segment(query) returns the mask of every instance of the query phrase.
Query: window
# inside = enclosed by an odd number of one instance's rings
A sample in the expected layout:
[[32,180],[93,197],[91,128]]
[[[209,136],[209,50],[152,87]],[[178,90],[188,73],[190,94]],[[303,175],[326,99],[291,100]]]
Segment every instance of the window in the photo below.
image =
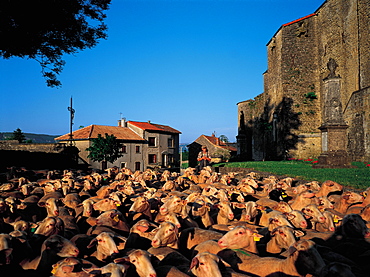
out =
[[121,162],[121,169],[124,168],[126,168],[126,163],[125,162]]
[[149,164],[152,164],[157,162],[157,155],[155,154],[149,154],[148,159]]
[[152,147],[156,146],[156,138],[154,137],[149,137],[148,140],[148,146]]
[[123,153],[127,153],[127,146],[126,145],[122,145],[121,152]]
[[173,139],[172,138],[168,138],[168,147],[170,148],[174,147]]
[[140,146],[137,146],[135,147],[136,153],[140,153]]
[[135,172],[136,170],[140,171],[141,164],[139,163],[141,162],[135,162]]

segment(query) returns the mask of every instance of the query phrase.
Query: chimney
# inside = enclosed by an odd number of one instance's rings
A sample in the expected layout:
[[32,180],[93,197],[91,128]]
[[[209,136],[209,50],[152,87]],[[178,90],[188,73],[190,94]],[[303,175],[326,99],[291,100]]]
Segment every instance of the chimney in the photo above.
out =
[[150,125],[151,121],[150,120],[147,121]]
[[127,127],[127,125],[126,118],[125,118],[118,120],[118,127]]

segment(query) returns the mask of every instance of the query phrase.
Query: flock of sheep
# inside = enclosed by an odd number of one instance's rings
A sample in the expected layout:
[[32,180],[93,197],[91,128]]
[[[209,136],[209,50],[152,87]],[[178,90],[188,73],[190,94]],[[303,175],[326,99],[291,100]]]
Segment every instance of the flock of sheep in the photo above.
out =
[[128,169],[109,168],[104,172],[87,172],[71,170],[60,171],[36,171],[14,170],[0,182],[0,276],[38,276],[81,277],[108,276],[112,277],[131,276],[149,277],[172,276],[185,277],[190,276],[207,277],[230,276],[316,276],[320,277],[339,276],[370,276],[370,244],[367,238],[370,234],[368,230],[370,197],[367,189],[361,193],[346,190],[335,181],[315,182],[296,182],[293,178],[261,177],[253,171],[243,178],[234,173],[220,174],[207,167],[196,175],[193,168],[186,169],[182,175],[165,171],[161,173],[150,170],[132,172]]

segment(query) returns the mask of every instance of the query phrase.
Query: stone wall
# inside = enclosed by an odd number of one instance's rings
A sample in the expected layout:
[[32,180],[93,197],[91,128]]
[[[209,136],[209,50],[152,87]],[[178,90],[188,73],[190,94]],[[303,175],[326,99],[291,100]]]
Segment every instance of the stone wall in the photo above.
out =
[[65,144],[55,143],[44,144],[20,143],[17,141],[8,140],[10,141],[0,141],[0,171],[3,172],[8,167],[14,166],[21,167],[25,167],[29,169],[55,169],[78,168],[78,149],[74,147],[70,147]]
[[19,143],[18,141],[14,140],[3,140],[5,141],[0,141],[0,150],[5,150],[22,151],[35,152],[56,153],[60,153],[64,151],[67,146],[65,145],[67,144],[57,143]]
[[347,146],[348,151],[349,159],[355,161],[370,161],[370,124],[369,120],[370,116],[370,88],[369,88],[354,92],[349,100],[349,102],[344,111],[344,116],[345,120],[349,126],[347,131],[348,135]]
[[[316,158],[321,152],[321,142],[319,129],[323,120],[323,80],[329,73],[327,65],[330,58],[334,59],[338,65],[336,72],[341,78],[341,98],[343,108],[347,107],[345,116],[346,124],[350,125],[347,146],[353,160],[363,160],[369,157],[368,153],[363,151],[368,143],[365,138],[369,137],[368,129],[369,117],[364,106],[355,106],[357,117],[353,115],[354,108],[350,101],[361,101],[365,104],[366,92],[356,93],[370,87],[370,0],[326,0],[316,12],[301,19],[282,25],[267,44],[268,62],[268,69],[264,74],[264,92],[253,99],[238,103],[239,124],[238,129],[238,150],[241,156],[248,160],[283,159],[288,157],[303,158]],[[353,140],[355,136],[361,137],[355,143]]]

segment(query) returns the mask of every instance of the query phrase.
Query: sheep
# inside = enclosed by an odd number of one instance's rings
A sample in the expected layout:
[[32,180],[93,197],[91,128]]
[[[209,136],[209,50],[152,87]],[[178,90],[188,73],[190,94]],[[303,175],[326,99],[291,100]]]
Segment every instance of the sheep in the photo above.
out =
[[288,226],[279,226],[270,232],[271,238],[267,243],[266,246],[266,252],[272,254],[279,254],[284,250],[288,250],[290,246],[294,244],[296,240],[294,229]]
[[158,226],[152,223],[145,219],[142,219],[137,222],[131,227],[129,235],[126,242],[125,248],[131,249],[132,248],[147,250],[151,247],[151,242],[157,230],[156,229],[154,233],[152,228],[157,228]]
[[126,258],[118,258],[113,261],[116,263],[128,262],[127,261],[135,267],[137,274],[141,277],[156,277],[157,275],[153,266],[151,262],[151,255],[147,251],[139,249],[138,249],[131,251]]
[[203,228],[207,228],[214,224],[214,222],[210,215],[209,211],[211,210],[210,206],[205,203],[204,200],[200,199],[195,199],[192,205],[191,212],[192,216],[196,217],[200,217],[202,225],[199,225],[205,227]]
[[52,265],[52,269],[51,274],[56,277],[91,277],[90,273],[88,273],[90,269],[95,269],[96,267],[97,266],[91,263],[86,260],[69,257],[64,259],[63,259]]
[[43,276],[46,274],[51,272],[53,264],[62,258],[69,257],[77,257],[79,253],[79,249],[70,241],[59,235],[53,235],[46,239],[43,243],[41,247],[41,254],[32,260],[28,259],[23,260],[20,264],[23,269],[34,269]]
[[238,249],[243,249],[249,252],[257,254],[258,252],[257,248],[256,243],[263,236],[252,230],[244,226],[237,226],[232,229],[218,240],[218,244],[221,248]]
[[194,227],[191,227],[181,231],[178,242],[178,246],[180,250],[186,257],[190,257],[192,251],[194,247],[204,241],[205,241],[213,239],[219,240],[223,235],[223,234],[218,232]]
[[[126,241],[126,238],[120,236],[116,236],[113,234],[109,232],[102,232],[97,236],[93,239],[92,239],[87,247],[88,248],[90,248],[96,246],[96,251],[89,258],[89,260],[92,256],[94,258],[90,261],[95,262],[103,261],[108,259],[114,254],[118,254],[119,252],[119,247],[123,249]],[[116,243],[115,239],[117,238],[119,238],[118,239],[122,245]]]
[[241,277],[247,277],[250,275],[247,275],[233,271],[230,267],[226,268],[229,265],[218,256],[207,252],[203,252],[198,254],[192,259],[190,267],[191,272],[196,276],[203,277],[220,277],[224,276]]
[[297,195],[295,199],[290,203],[291,208],[294,210],[302,210],[305,206],[316,203],[315,202],[315,198],[316,196],[314,192],[307,190],[309,191],[305,191]]
[[[180,276],[190,275],[189,266],[185,269],[174,262],[178,257],[180,262],[180,252],[185,256],[184,264],[199,254],[208,252],[221,258],[230,265],[218,267],[225,276],[238,276],[230,268],[241,270],[239,274],[253,274],[238,267],[248,262],[279,255],[288,256],[285,261],[295,259],[292,246],[308,238],[327,247],[332,252],[325,252],[321,246],[322,253],[327,258],[343,255],[338,261],[346,262],[344,253],[354,240],[361,244],[362,250],[355,243],[356,261],[350,261],[360,268],[358,272],[365,272],[367,252],[366,236],[368,236],[365,221],[350,225],[351,217],[355,222],[360,221],[351,215],[333,231],[333,224],[325,233],[308,229],[307,221],[303,217],[301,210],[293,210],[291,204],[300,205],[305,213],[310,216],[309,209],[315,203],[327,221],[331,213],[322,210],[331,208],[326,196],[315,197],[313,192],[306,190],[307,198],[299,195],[290,203],[270,200],[269,193],[278,187],[293,194],[295,187],[290,187],[290,182],[271,177],[261,182],[256,179],[235,183],[231,189],[226,179],[221,181],[219,174],[215,175],[220,183],[196,184],[198,177],[192,177],[192,181],[184,179],[168,193],[160,190],[167,176],[161,182],[161,175],[148,171],[125,175],[125,180],[103,180],[102,175],[94,174],[91,180],[68,176],[42,187],[36,187],[40,191],[28,198],[24,197],[24,202],[16,207],[22,221],[16,221],[10,225],[0,217],[0,232],[11,234],[13,244],[29,253],[30,261],[41,252],[42,243],[49,237],[56,233],[65,238],[72,237],[66,231],[68,223],[64,223],[61,219],[80,222],[79,227],[89,223],[89,229],[81,227],[80,234],[70,239],[78,246],[78,253],[73,253],[75,261],[70,264],[55,261],[54,264],[62,264],[62,268],[57,266],[58,274],[77,273],[76,268],[81,266],[82,259],[91,256],[98,245],[99,236],[105,232],[109,233],[107,240],[112,240],[115,247],[100,256],[95,253],[91,260],[97,264],[94,270],[86,269],[92,277],[103,273],[103,268],[118,257],[139,249],[146,250],[162,261],[151,265],[158,274]],[[58,207],[59,215],[52,213],[54,217],[47,217],[46,211],[36,205],[45,191],[62,190],[65,183],[72,190],[65,195],[55,192],[49,192],[43,200],[59,194],[65,202],[64,207]],[[226,217],[233,213],[223,224],[212,224],[210,215],[223,200],[236,210],[226,213]],[[147,195],[145,212],[132,207],[131,211],[139,211],[138,217],[129,216],[130,200],[143,200],[142,195]],[[26,217],[22,206],[32,205],[35,212],[43,211],[37,216],[41,219],[36,221],[34,215]],[[243,185],[252,190],[250,195],[243,194],[236,198],[233,189]],[[123,275],[130,275],[135,264],[131,263],[131,269],[124,273],[122,265],[118,266],[114,274]],[[186,228],[185,221],[189,224],[199,216],[203,216],[203,222],[191,228]],[[320,274],[309,266],[295,270],[299,273]],[[34,234],[26,225],[45,220]],[[368,219],[367,210],[357,205],[361,217]],[[99,200],[102,206],[95,210],[93,205]],[[236,239],[226,239],[228,234],[233,232]],[[148,215],[145,220],[140,220],[139,213]],[[262,234],[266,237],[258,243],[253,239],[260,239]],[[19,250],[14,249],[13,253],[19,258]],[[316,225],[317,230],[323,226],[319,221]],[[313,185],[305,184],[306,188],[314,189]],[[298,257],[297,263],[301,264],[302,260]],[[328,181],[324,187],[331,187]],[[345,215],[333,209],[336,214]],[[51,270],[50,261],[46,267]],[[87,181],[90,188],[84,187]],[[77,271],[82,275],[88,272]],[[294,271],[289,264],[288,270]],[[248,205],[252,211],[246,211]],[[161,198],[164,205],[159,205]],[[60,200],[54,202],[59,206]],[[290,250],[281,253],[285,248]],[[98,195],[94,192],[99,188]],[[270,213],[267,207],[273,209]],[[303,230],[293,230],[293,227]],[[86,209],[82,208],[86,202]],[[354,267],[347,261],[347,265]],[[244,233],[244,238],[239,232]],[[160,225],[155,224],[156,220]]]
[[343,189],[343,186],[333,181],[329,180],[328,180],[324,182],[323,182],[319,190],[315,192],[316,196],[316,197],[327,196],[329,195],[329,193],[340,191],[344,190]]
[[318,252],[314,247],[314,242],[307,240],[301,240],[289,247],[289,256],[285,259],[280,259],[272,257],[260,257],[252,256],[243,261],[239,266],[239,270],[248,274],[252,274],[260,276],[272,276],[272,274],[279,276],[285,275],[296,276],[304,276],[308,274],[318,275],[325,265],[325,264]]
[[[122,277],[126,276],[128,266],[126,265],[119,264],[115,263],[108,263],[108,264],[102,267],[98,268],[94,267],[95,268],[83,269],[88,275],[85,277],[92,277],[97,276],[95,277],[103,276],[118,277]],[[83,277],[79,275],[75,277]],[[65,277],[69,277],[71,275],[69,275]]]
[[175,249],[178,249],[178,242],[179,234],[178,229],[176,225],[170,222],[164,222],[162,223],[161,223],[156,232],[153,238],[151,243],[152,247],[157,248],[163,246],[167,246],[171,247]]

